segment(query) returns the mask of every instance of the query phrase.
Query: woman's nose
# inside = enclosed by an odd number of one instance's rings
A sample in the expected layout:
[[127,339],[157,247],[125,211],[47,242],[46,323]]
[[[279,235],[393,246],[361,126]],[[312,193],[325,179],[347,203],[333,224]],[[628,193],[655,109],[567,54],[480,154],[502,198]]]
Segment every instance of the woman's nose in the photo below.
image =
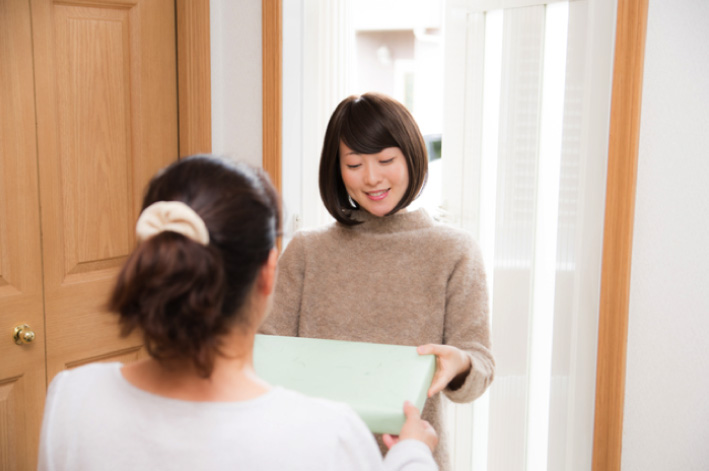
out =
[[381,181],[381,175],[379,171],[375,165],[367,165],[365,169],[365,184],[370,185],[375,185]]

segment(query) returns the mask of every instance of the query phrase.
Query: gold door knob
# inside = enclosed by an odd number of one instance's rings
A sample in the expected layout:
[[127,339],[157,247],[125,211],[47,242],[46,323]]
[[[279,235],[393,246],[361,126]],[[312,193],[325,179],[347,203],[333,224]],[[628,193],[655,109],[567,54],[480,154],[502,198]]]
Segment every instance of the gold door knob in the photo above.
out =
[[29,325],[25,324],[15,326],[13,337],[15,343],[19,345],[31,343],[35,338],[35,334]]

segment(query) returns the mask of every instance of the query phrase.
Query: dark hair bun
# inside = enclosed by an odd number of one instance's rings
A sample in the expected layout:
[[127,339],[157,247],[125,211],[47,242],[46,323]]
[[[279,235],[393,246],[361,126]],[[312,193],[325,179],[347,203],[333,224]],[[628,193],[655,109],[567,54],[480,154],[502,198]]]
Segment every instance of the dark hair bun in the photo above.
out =
[[120,274],[108,306],[120,315],[122,334],[127,335],[137,327],[142,331],[147,351],[157,359],[181,358],[190,359],[201,374],[210,376],[215,356],[219,353],[220,338],[237,324],[247,325],[252,321],[244,308],[258,273],[267,260],[280,230],[280,202],[265,173],[249,166],[206,156],[195,156],[175,163],[158,174],[149,185],[143,203],[143,209],[158,201],[181,201],[191,207],[204,221],[210,236],[210,243],[206,247],[176,232],[161,232],[141,243],[129,257]]

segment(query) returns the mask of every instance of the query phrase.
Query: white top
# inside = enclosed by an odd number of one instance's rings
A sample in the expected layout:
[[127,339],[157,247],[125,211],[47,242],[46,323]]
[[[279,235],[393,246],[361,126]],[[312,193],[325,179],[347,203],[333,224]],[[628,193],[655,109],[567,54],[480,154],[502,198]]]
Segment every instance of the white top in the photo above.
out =
[[394,446],[383,460],[373,437],[359,417],[347,405],[308,397],[292,391],[277,387],[255,399],[241,402],[195,402],[167,398],[144,391],[132,385],[122,377],[120,363],[98,363],[59,373],[51,383],[47,395],[39,454],[39,470],[172,470],[227,469],[272,471],[295,470],[377,470],[425,471],[437,469],[429,448],[420,441],[404,440]]

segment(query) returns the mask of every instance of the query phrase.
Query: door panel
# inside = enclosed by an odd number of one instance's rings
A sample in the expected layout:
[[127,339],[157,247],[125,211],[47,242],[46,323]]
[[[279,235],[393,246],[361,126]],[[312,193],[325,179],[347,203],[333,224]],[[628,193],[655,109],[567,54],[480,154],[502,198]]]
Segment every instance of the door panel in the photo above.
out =
[[[0,122],[0,470],[35,469],[36,450],[45,391],[44,344],[39,204],[38,194],[36,145],[30,10],[28,2],[0,0]],[[12,337],[14,326],[27,323],[35,332],[35,339],[31,344],[16,345]]]
[[177,122],[174,1],[166,0],[72,2],[68,4],[46,0],[32,0],[38,120],[38,147],[43,239],[47,364],[48,380],[63,369],[92,361],[133,358],[138,354],[139,338],[119,339],[114,316],[106,313],[104,307],[119,268],[134,245],[133,225],[138,215],[144,187],[153,173],[177,158]]
[[130,164],[134,157],[130,151],[131,130],[130,101],[131,72],[130,27],[134,21],[129,21],[130,9],[104,9],[59,5],[54,8],[56,79],[62,86],[56,97],[59,104],[57,110],[59,175],[54,176],[62,191],[63,219],[59,221],[64,239],[63,253],[64,259],[61,284],[83,283],[87,277],[110,278],[132,246],[131,221],[133,214],[133,191],[125,191],[131,187]]

